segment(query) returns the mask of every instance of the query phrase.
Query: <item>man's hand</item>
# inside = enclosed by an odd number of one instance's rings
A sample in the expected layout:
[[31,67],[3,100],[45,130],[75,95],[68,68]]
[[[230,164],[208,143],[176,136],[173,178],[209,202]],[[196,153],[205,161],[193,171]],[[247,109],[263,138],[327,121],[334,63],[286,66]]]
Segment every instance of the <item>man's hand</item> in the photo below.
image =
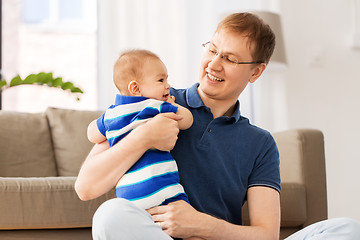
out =
[[[182,200],[174,202],[167,205],[159,206],[147,210],[150,215],[151,214],[153,219],[155,223],[159,224],[166,233],[172,237],[181,238],[187,238],[195,236],[196,228],[201,220],[200,220],[202,213],[197,211],[190,205]],[[190,239],[196,239],[195,237]]]
[[141,126],[134,130],[135,131],[143,129],[143,133],[142,135],[146,144],[148,149],[154,148],[163,151],[169,151],[173,149],[177,140],[177,136],[179,132],[179,127],[177,121],[182,119],[182,116],[178,115],[174,113],[163,113],[157,115],[152,119],[145,124]]

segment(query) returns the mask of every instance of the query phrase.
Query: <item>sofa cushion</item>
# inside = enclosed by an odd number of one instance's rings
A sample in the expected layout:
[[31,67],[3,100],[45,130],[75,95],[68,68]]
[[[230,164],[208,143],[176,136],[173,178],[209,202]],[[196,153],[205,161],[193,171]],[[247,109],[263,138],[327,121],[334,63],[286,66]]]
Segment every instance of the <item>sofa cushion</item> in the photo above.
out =
[[48,118],[52,136],[56,162],[59,176],[77,176],[82,163],[91,149],[93,145],[87,138],[87,127],[90,122],[100,116],[101,112],[89,111],[84,111],[63,109],[51,108],[47,108],[46,113]]
[[24,113],[16,112],[0,111],[0,177],[31,177],[56,176],[56,171],[55,160],[53,151],[48,123],[45,114],[41,113]]
[[0,178],[0,209],[1,214],[0,221],[0,229],[27,229],[50,228],[63,228],[90,227],[93,214],[101,203],[108,199],[115,197],[115,191],[113,190],[96,199],[90,201],[84,202],[79,199],[74,190],[74,184],[77,177],[56,177],[34,178]]

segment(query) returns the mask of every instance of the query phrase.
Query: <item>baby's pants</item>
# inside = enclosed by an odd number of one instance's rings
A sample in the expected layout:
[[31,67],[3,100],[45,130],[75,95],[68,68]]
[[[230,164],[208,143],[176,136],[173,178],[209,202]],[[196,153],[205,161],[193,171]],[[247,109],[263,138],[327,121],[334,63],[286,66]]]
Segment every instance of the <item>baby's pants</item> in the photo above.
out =
[[121,198],[114,198],[103,203],[98,209],[94,215],[93,220],[92,234],[94,240],[145,240],[173,240],[164,232],[163,232],[160,226],[154,223],[150,214],[129,201]]

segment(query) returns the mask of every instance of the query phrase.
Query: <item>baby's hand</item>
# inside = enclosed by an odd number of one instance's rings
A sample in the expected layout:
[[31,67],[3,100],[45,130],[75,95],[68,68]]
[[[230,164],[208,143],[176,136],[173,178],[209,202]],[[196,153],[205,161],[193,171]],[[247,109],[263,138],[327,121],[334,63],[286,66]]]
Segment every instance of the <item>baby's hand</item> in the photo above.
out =
[[167,102],[172,103],[170,104],[175,104],[175,97],[173,96],[169,96],[169,99],[168,97]]

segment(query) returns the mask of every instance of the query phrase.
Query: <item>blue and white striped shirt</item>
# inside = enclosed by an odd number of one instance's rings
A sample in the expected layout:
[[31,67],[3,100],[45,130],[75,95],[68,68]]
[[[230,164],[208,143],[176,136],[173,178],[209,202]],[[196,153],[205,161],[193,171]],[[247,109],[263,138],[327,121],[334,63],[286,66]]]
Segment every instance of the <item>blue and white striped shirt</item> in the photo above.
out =
[[[117,197],[128,199],[141,208],[146,209],[156,206],[179,200],[184,200],[188,202],[188,198],[179,182],[178,168],[175,161],[172,157],[169,152],[154,150],[148,150],[128,171],[118,182],[116,188],[116,193]],[[101,133],[108,139],[110,146],[112,146],[122,139],[131,131],[138,126],[146,122],[159,113],[170,112],[176,113],[178,108],[167,102],[142,97],[117,95],[114,105],[110,106],[102,116],[97,121],[97,125]]]

